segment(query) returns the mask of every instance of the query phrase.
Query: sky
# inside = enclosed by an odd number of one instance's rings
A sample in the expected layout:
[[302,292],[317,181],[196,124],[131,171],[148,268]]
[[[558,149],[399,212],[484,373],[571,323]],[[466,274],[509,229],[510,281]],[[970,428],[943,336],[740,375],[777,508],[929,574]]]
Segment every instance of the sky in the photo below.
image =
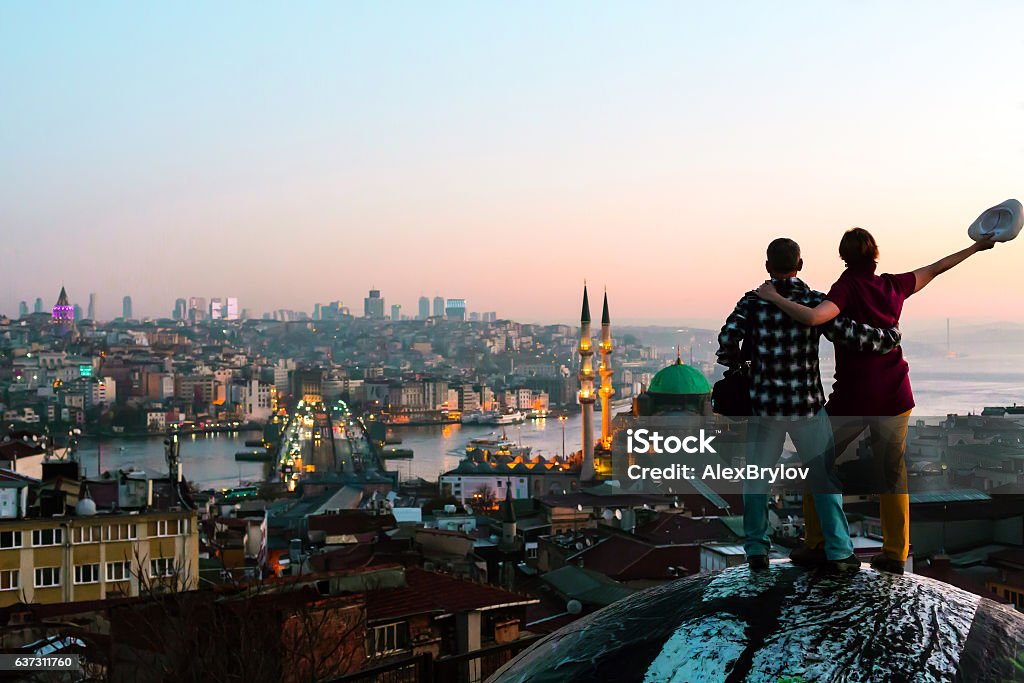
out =
[[[843,230],[856,225],[872,230],[881,246],[881,270],[910,271],[968,244],[967,227],[984,208],[1024,193],[1024,2],[361,2],[287,3],[1,3],[0,11],[0,312],[16,315],[18,300],[54,302],[62,282],[77,304],[97,292],[100,318],[119,315],[122,295],[133,295],[136,315],[169,315],[178,296],[236,296],[255,313],[339,299],[358,312],[370,286],[413,315],[419,295],[466,298],[467,308],[525,321],[572,323],[578,316],[581,285],[607,289],[617,321],[709,325],[722,320],[742,293],[764,279],[764,246],[783,235],[802,243],[808,283],[825,290],[842,270],[835,250]],[[903,319],[1022,319],[1019,276],[1024,243],[1009,243],[969,260],[908,302]]]

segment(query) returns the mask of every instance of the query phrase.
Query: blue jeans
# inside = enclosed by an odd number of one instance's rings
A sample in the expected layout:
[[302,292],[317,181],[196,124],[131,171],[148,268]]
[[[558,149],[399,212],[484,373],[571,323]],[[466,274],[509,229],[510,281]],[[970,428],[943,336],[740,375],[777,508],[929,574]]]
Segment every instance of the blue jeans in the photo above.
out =
[[[772,467],[778,463],[788,433],[804,466],[809,469],[807,489],[811,490],[820,519],[825,542],[825,550],[828,560],[844,559],[854,553],[847,520],[842,508],[841,486],[834,474],[834,446],[832,426],[827,415],[823,409],[816,416],[801,418],[751,418],[748,429],[747,464],[762,467]],[[768,483],[761,480],[744,480],[744,548],[747,556],[767,555],[771,545],[768,533]]]

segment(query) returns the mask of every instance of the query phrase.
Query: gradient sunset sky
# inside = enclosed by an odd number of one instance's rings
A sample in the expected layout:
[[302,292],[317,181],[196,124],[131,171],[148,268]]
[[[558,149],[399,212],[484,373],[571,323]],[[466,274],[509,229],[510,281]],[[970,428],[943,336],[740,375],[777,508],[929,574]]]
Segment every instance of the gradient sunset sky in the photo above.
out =
[[[1024,2],[678,2],[574,2],[86,3],[10,2],[0,5],[0,248],[3,264],[0,311],[16,316],[18,301],[41,297],[52,306],[62,281],[77,304],[98,292],[101,318],[119,315],[121,296],[132,294],[137,315],[169,315],[176,297],[234,295],[257,314],[275,308],[312,309],[313,302],[340,299],[359,313],[370,285],[412,315],[420,294],[467,298],[469,310],[492,310],[521,321],[570,322],[577,318],[581,282],[608,287],[618,321],[712,324],[726,316],[737,297],[763,279],[764,246],[774,237],[788,235],[804,245],[807,282],[825,290],[842,269],[835,250],[843,230],[856,224],[875,232],[886,271],[910,270],[968,244],[966,228],[981,210],[1010,197],[1024,197]],[[978,256],[907,303],[905,318],[1022,318],[1023,241]]]

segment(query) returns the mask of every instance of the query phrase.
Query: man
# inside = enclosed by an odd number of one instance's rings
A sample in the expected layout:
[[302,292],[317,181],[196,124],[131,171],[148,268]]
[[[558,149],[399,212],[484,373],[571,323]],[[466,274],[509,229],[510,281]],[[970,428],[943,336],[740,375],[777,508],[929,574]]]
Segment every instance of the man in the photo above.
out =
[[[769,468],[779,461],[787,433],[810,474],[808,483],[821,523],[828,569],[839,572],[856,572],[861,564],[855,557],[842,504],[841,488],[835,477],[833,465],[834,453],[831,425],[823,408],[825,399],[820,379],[818,350],[821,334],[833,341],[866,352],[886,354],[900,344],[899,328],[880,329],[838,317],[825,326],[813,327],[800,324],[750,291],[739,301],[719,334],[718,362],[735,373],[749,361],[751,402],[754,416],[749,422],[747,463]],[[825,294],[811,289],[796,276],[803,266],[799,245],[791,239],[780,238],[769,243],[765,267],[779,292],[785,297],[812,307],[824,300]],[[745,551],[752,571],[768,568],[768,483],[756,480],[744,482],[744,519]]]

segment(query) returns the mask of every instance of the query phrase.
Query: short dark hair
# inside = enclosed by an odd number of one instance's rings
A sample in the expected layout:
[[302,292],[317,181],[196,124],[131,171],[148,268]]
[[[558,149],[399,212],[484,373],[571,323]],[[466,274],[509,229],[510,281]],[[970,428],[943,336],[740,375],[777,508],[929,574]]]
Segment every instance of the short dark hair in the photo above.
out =
[[768,269],[772,272],[779,273],[790,273],[799,269],[801,257],[800,247],[794,240],[787,238],[777,238],[769,244],[766,252]]
[[857,227],[849,230],[842,237],[839,247],[839,255],[848,266],[863,266],[877,263],[879,252],[876,241],[868,231],[862,228]]

